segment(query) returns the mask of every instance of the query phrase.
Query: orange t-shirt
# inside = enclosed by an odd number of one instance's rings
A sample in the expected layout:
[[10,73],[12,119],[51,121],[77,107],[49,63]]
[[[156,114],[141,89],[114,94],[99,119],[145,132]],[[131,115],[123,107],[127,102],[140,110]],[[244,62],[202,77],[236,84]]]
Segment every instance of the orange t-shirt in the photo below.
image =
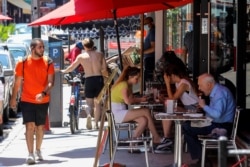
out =
[[[26,60],[23,62],[24,61],[19,61],[16,66],[15,73],[16,76],[22,76],[24,80],[23,81],[22,92],[21,97],[21,101],[33,103],[45,103],[49,102],[50,98],[49,95],[45,96],[41,102],[37,102],[35,98],[36,95],[40,93],[45,89],[48,84],[48,74],[53,75],[54,73],[54,66],[52,62],[49,66],[48,63],[48,57],[44,56],[40,59],[36,60],[31,58],[31,56],[28,56]],[[24,69],[23,67],[24,64]]]

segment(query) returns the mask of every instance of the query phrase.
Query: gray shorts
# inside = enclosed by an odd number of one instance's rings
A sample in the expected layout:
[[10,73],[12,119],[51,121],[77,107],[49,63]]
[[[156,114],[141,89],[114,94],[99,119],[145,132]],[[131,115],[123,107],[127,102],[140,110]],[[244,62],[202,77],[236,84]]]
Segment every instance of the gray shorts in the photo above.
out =
[[26,102],[21,102],[20,104],[20,108],[22,113],[23,119],[23,124],[25,124],[29,122],[34,122],[36,126],[43,125],[45,125],[47,113],[48,113],[48,109],[49,103],[38,104]]

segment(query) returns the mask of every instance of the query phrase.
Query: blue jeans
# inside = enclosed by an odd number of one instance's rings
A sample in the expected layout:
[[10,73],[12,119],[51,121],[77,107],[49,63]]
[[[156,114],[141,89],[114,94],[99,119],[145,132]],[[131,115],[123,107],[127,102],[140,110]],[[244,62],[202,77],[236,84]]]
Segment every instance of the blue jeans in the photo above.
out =
[[187,122],[183,123],[182,128],[184,136],[184,138],[187,143],[188,149],[190,153],[192,159],[201,159],[202,151],[202,146],[200,140],[198,139],[198,135],[206,135],[210,134],[213,129],[216,128],[225,128],[230,136],[232,129],[232,124],[228,123],[213,123],[209,126],[203,127],[191,127],[190,124],[192,122],[188,121],[185,121]]

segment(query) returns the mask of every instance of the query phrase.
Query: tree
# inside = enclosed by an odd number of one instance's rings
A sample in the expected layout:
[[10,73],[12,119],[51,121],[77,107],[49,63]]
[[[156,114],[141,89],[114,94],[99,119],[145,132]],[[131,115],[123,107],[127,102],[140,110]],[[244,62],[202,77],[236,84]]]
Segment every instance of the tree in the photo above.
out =
[[10,34],[12,34],[15,30],[15,25],[13,24],[6,25],[0,24],[0,38],[1,42],[5,42],[8,38]]

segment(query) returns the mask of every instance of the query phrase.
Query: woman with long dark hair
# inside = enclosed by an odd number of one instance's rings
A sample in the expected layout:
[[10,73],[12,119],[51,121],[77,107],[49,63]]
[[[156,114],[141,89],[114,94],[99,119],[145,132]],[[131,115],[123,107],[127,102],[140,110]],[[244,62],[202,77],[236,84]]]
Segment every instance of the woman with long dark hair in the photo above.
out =
[[[185,109],[196,109],[198,104],[199,99],[197,95],[198,91],[197,87],[193,82],[187,75],[186,71],[185,71],[181,68],[178,66],[173,64],[169,64],[166,68],[164,72],[164,81],[166,86],[168,98],[166,99],[175,100],[180,100],[182,103]],[[165,145],[161,145],[156,148],[155,152],[158,153],[164,153],[169,152],[172,150],[171,146],[173,142],[171,138],[171,133],[172,121],[168,120],[164,120],[163,122],[162,120],[163,131],[165,139]],[[171,84],[175,84],[175,89],[176,87],[175,93],[171,88]]]

